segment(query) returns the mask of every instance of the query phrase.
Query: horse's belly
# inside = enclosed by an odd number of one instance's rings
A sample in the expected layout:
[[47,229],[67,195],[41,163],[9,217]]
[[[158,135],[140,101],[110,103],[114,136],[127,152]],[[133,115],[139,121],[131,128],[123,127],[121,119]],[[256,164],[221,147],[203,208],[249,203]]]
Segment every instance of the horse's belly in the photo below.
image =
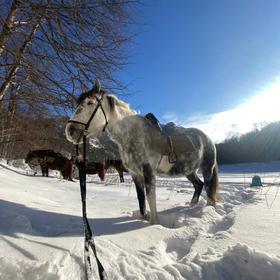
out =
[[170,163],[168,159],[168,156],[163,156],[161,160],[158,165],[156,170],[159,175],[165,175],[163,174],[170,176],[182,176],[182,175],[186,176],[192,173],[197,170],[200,166],[201,162],[200,163],[200,158],[191,154],[189,154],[187,158],[185,158],[178,160],[174,163]]
[[168,174],[170,170],[171,170],[174,165],[175,164],[170,163],[168,157],[169,156],[162,156],[162,157],[158,165],[156,170],[158,174]]

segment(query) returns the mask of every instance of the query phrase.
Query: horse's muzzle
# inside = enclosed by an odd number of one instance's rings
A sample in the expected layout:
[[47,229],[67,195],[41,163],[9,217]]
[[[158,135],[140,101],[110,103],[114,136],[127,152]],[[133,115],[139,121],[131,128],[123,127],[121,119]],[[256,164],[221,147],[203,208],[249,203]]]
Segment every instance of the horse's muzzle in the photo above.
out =
[[67,123],[65,130],[67,140],[74,143],[75,144],[81,144],[83,139],[83,137],[86,133],[84,126],[81,124],[71,123]]

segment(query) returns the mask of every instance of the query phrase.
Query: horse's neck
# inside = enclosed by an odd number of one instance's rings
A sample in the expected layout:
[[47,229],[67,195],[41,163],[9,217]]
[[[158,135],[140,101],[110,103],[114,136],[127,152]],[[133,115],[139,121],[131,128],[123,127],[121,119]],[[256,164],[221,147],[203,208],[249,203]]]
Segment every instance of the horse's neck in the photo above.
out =
[[112,135],[114,134],[118,134],[120,133],[119,130],[122,122],[131,116],[135,116],[137,113],[133,110],[128,107],[116,106],[114,113],[111,115],[111,119],[109,122],[108,127],[109,131]]
[[124,143],[127,136],[126,134],[129,133],[130,128],[130,124],[137,114],[133,111],[123,111],[119,112],[114,117],[114,121],[112,122],[109,121],[109,124],[107,128],[108,131],[112,140],[116,143],[120,150],[120,152],[123,148]]

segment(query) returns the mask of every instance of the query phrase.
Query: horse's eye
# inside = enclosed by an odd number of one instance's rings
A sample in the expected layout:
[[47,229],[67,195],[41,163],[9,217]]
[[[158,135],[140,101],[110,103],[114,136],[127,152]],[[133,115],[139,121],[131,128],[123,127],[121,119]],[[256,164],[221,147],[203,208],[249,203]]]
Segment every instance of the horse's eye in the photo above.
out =
[[88,101],[87,105],[88,104],[89,105],[93,105],[93,101]]

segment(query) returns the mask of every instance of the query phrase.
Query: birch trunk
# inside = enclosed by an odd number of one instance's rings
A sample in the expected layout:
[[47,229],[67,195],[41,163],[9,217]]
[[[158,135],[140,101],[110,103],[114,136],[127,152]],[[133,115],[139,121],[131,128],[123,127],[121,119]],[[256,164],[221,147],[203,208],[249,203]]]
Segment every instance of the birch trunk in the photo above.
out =
[[32,29],[31,33],[29,35],[24,42],[19,51],[16,57],[15,62],[13,66],[9,72],[5,80],[1,86],[0,89],[0,102],[2,101],[6,92],[10,86],[18,70],[21,65],[24,54],[30,42],[31,43],[32,41],[40,24],[40,22],[38,22]]

